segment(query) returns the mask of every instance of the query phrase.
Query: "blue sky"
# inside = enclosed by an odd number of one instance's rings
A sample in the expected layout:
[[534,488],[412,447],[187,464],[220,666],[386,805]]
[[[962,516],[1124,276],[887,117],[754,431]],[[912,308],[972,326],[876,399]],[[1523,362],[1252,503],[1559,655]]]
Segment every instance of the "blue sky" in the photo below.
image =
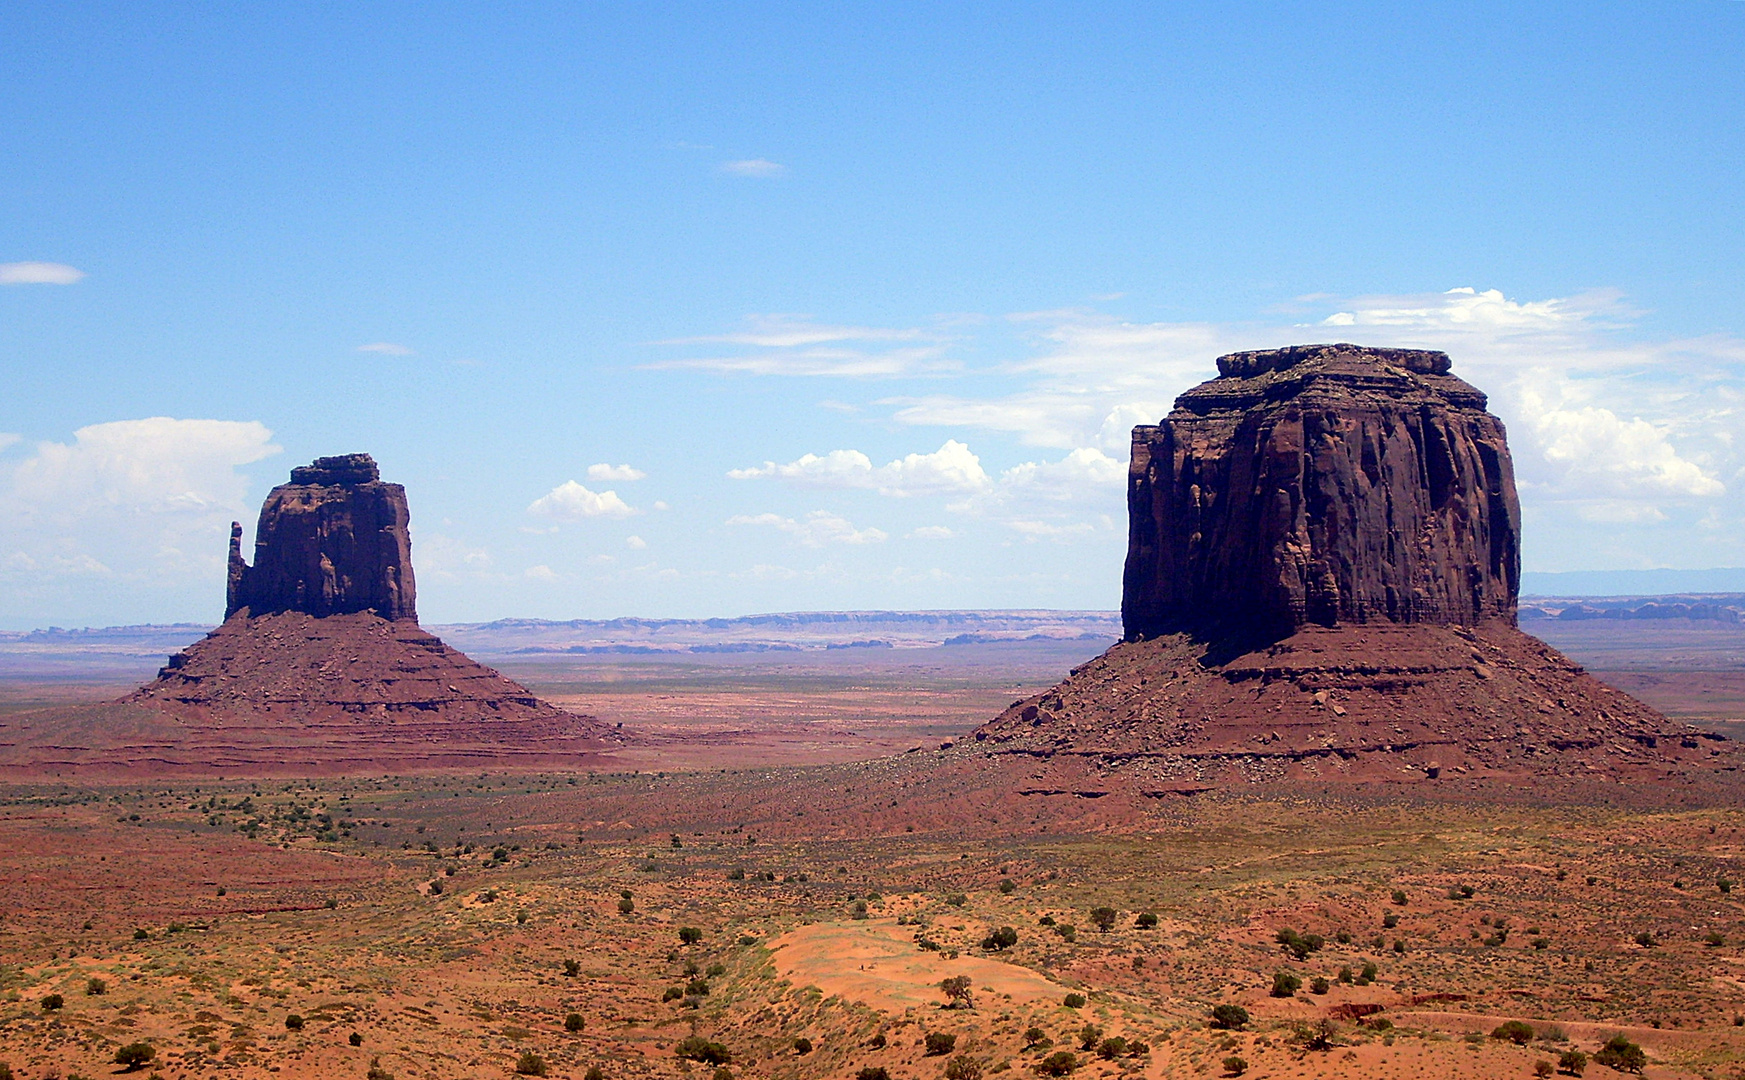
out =
[[220,611],[224,537],[297,462],[365,449],[410,490],[425,620],[719,614],[810,608],[1114,607],[1124,546],[1125,430],[1155,419],[1226,350],[1327,339],[1446,348],[1509,424],[1527,508],[1529,570],[1745,566],[1745,64],[1745,2],[1644,5],[801,5],[5,5],[0,26],[0,627],[211,619]]

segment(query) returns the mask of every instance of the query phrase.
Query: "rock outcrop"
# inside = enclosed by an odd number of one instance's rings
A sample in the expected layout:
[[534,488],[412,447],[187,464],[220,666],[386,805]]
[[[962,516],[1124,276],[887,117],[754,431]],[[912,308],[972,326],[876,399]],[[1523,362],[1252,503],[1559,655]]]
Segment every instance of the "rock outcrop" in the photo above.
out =
[[[369,454],[319,458],[269,494],[261,512],[252,567],[240,557],[240,526],[232,528],[225,622],[206,637],[171,657],[156,679],[115,704],[130,707],[128,722],[151,734],[151,767],[186,773],[207,766],[229,770],[326,772],[364,769],[574,763],[620,739],[596,719],[559,710],[493,669],[481,665],[417,626],[406,495],[401,485],[382,482]],[[172,719],[166,734],[153,715]]]
[[1133,640],[1181,631],[1262,640],[1281,638],[1308,624],[1387,622],[1473,625],[1493,620],[1512,623],[1518,590],[1520,514],[1503,424],[1486,410],[1486,396],[1453,375],[1445,353],[1335,344],[1233,354],[1218,359],[1219,377],[1182,394],[1162,424],[1134,428],[1129,479],[1130,542],[1122,604],[1127,638]]
[[1459,777],[1675,780],[1693,767],[1738,768],[1738,756],[1725,739],[1675,722],[1585,674],[1579,666],[1516,627],[1520,515],[1504,431],[1480,392],[1453,376],[1443,353],[1328,344],[1220,357],[1220,376],[1181,395],[1168,419],[1134,429],[1129,492],[1131,538],[1122,602],[1126,639],[1049,691],[1016,703],[975,733],[975,749],[1032,763],[1034,790],[1072,790],[1076,794],[1191,792],[1238,782],[1447,782]]
[[404,487],[380,481],[377,463],[366,453],[321,458],[292,470],[290,482],[273,489],[263,506],[257,525],[254,566],[249,566],[241,556],[241,523],[232,524],[226,612],[226,619],[244,609],[256,615],[295,610],[319,617],[368,611],[388,620],[416,621],[416,592],[410,553],[409,514]]

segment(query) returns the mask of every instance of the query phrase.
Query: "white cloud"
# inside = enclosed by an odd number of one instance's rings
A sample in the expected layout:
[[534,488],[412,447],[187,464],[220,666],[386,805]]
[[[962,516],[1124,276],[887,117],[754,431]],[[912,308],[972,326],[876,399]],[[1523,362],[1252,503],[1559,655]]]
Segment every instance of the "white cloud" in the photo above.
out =
[[12,446],[17,444],[22,440],[22,436],[17,434],[0,432],[0,452],[4,451]]
[[221,574],[230,520],[249,517],[248,478],[239,468],[280,452],[267,428],[257,422],[155,418],[94,424],[77,430],[71,442],[40,441],[24,456],[0,466],[0,550],[14,550],[8,569],[45,582],[53,578],[82,575],[114,576],[135,586],[159,587]]
[[1589,406],[1573,409],[1549,409],[1531,418],[1546,457],[1583,481],[1581,486],[1625,494],[1707,497],[1724,494],[1726,485],[1706,474],[1698,464],[1680,457],[1661,430],[1640,419],[1623,420],[1609,409]]
[[818,547],[834,543],[860,545],[884,542],[888,535],[876,528],[857,529],[847,520],[826,510],[811,511],[802,521],[769,513],[754,515],[737,515],[728,519],[726,524],[730,526],[768,526],[793,536],[800,543],[807,546]]
[[449,577],[460,574],[479,573],[490,570],[494,564],[494,559],[487,548],[472,546],[446,535],[415,530],[413,554],[415,570],[420,574],[433,577]]
[[800,315],[751,315],[742,330],[721,334],[668,339],[652,343],[661,346],[729,346],[739,350],[724,354],[662,360],[646,365],[655,369],[698,369],[726,373],[804,377],[886,378],[953,370],[958,366],[946,356],[946,338],[938,332],[911,328],[886,328],[823,324]]
[[787,171],[787,166],[761,158],[725,161],[720,166],[721,171],[736,176],[758,178],[770,178],[784,175]]
[[547,565],[541,564],[527,568],[522,575],[530,580],[549,583],[558,581],[561,577]]
[[356,351],[399,357],[415,355],[414,350],[407,346],[389,342],[376,342],[358,346]]
[[48,262],[15,262],[11,263],[0,263],[0,285],[18,285],[37,284],[70,285],[82,280],[86,275],[76,268],[63,264]]
[[597,493],[572,480],[558,486],[529,505],[528,512],[561,520],[575,520],[598,517],[623,518],[638,512],[627,504],[612,490]]
[[589,480],[600,482],[631,482],[645,478],[646,473],[627,464],[615,465],[600,463],[589,466],[586,473]]
[[963,494],[984,490],[992,484],[978,457],[963,443],[950,439],[937,451],[926,454],[914,453],[875,468],[866,454],[856,450],[837,450],[821,456],[809,453],[786,465],[767,461],[762,467],[729,470],[728,477],[739,480],[775,478],[800,487],[874,490],[886,496],[904,497],[928,494]]
[[924,540],[950,540],[956,535],[949,527],[941,526],[922,526],[910,531],[904,538]]
[[646,549],[648,545],[646,541],[638,535],[631,535],[626,537],[625,542],[627,547],[638,550]]

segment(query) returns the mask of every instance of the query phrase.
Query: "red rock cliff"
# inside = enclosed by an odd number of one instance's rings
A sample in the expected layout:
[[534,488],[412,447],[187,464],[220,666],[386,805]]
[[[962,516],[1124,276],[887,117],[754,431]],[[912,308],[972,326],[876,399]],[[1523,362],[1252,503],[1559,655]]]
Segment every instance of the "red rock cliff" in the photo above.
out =
[[247,565],[241,557],[241,524],[232,524],[226,618],[245,608],[254,616],[280,612],[300,612],[316,616],[371,612],[387,620],[417,622],[415,584],[410,556],[409,517],[404,487],[380,481],[377,464],[367,453],[319,458],[311,465],[293,469],[290,482],[273,489],[262,508],[257,527],[254,566]]
[[1388,622],[1474,625],[1494,620],[1514,623],[1518,587],[1520,514],[1503,424],[1486,410],[1486,395],[1451,374],[1446,353],[1334,344],[1232,354],[1218,359],[1220,376],[1183,394],[1162,424],[1134,428],[1129,479],[1130,544],[1124,580],[1123,617],[1129,641],[1175,632],[1280,638],[1307,624]]

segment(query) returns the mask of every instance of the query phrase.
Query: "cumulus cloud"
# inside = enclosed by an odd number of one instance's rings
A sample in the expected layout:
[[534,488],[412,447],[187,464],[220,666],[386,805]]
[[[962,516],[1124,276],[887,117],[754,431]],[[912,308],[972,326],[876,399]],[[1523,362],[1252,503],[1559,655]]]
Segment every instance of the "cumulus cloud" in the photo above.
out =
[[1609,409],[1587,406],[1574,409],[1548,409],[1530,418],[1547,458],[1586,482],[1582,486],[1620,494],[1708,497],[1724,494],[1726,485],[1706,473],[1698,464],[1680,457],[1663,431],[1641,419],[1624,420]]
[[632,482],[644,478],[646,473],[627,464],[615,465],[600,463],[589,466],[586,473],[589,480],[600,482]]
[[727,161],[721,164],[720,170],[734,176],[757,178],[770,178],[782,176],[787,172],[786,166],[775,162],[760,158]]
[[648,545],[646,541],[638,535],[630,535],[625,538],[625,543],[627,547],[637,550],[646,549]]
[[42,441],[0,467],[0,551],[8,552],[5,568],[12,579],[48,588],[56,579],[97,576],[144,587],[173,587],[208,576],[219,581],[230,520],[247,518],[249,478],[240,468],[280,452],[269,429],[257,422],[157,417],[89,425],[74,432],[71,442]]
[[753,515],[736,515],[726,520],[728,526],[757,526],[772,527],[795,538],[797,542],[809,547],[819,547],[829,544],[843,544],[860,545],[884,542],[888,534],[876,528],[857,529],[847,519],[825,510],[814,510],[799,520],[768,513]]
[[75,284],[86,276],[83,272],[71,266],[49,262],[15,262],[0,264],[0,285],[20,285],[37,284],[68,285]]
[[529,505],[528,512],[561,520],[578,520],[597,517],[620,518],[636,514],[636,510],[627,504],[612,489],[597,493],[571,479],[555,488]]
[[914,453],[875,468],[867,455],[857,450],[836,450],[822,456],[808,453],[788,464],[766,463],[760,467],[730,470],[727,476],[739,480],[774,478],[800,487],[873,490],[888,496],[903,497],[928,494],[963,494],[987,489],[992,482],[977,457],[966,444],[949,439],[935,453]]
[[375,342],[358,346],[356,351],[399,357],[415,355],[414,350],[407,346],[400,344],[388,342]]

